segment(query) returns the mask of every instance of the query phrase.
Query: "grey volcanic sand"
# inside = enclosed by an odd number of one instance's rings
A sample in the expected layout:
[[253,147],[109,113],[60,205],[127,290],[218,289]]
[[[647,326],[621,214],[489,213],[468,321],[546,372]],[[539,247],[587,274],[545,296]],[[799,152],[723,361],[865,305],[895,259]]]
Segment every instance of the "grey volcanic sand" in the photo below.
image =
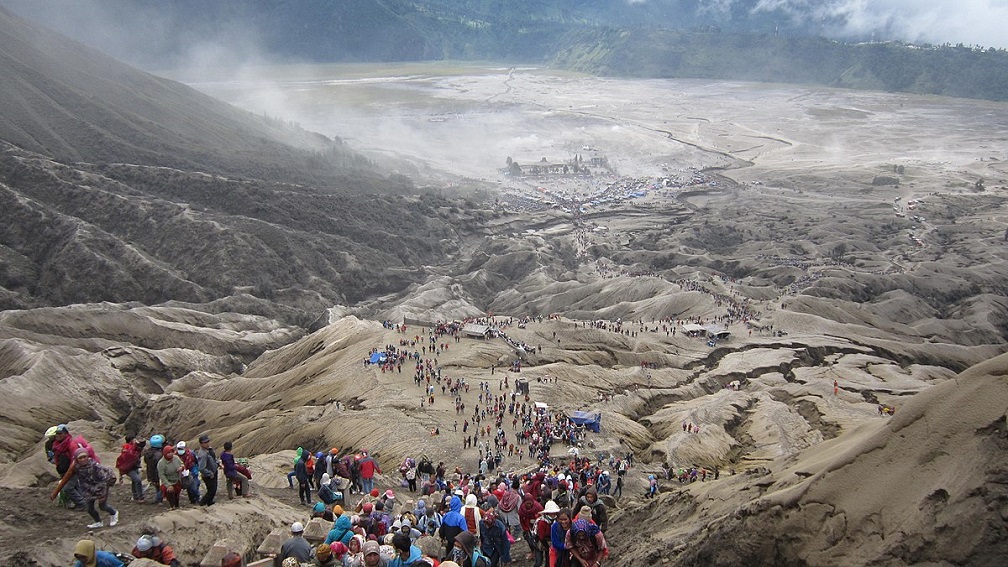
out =
[[[0,313],[0,486],[0,559],[23,549],[41,565],[64,565],[75,541],[86,533],[84,515],[54,507],[45,497],[54,475],[40,448],[47,427],[65,421],[94,443],[106,465],[114,462],[123,431],[164,432],[189,441],[208,431],[217,444],[234,439],[237,455],[252,457],[256,496],[211,508],[175,511],[126,503],[128,487],[113,487],[113,505],[123,505],[123,522],[96,533],[98,542],[126,552],[147,524],[161,528],[187,561],[198,561],[218,537],[253,548],[268,531],[306,517],[284,479],[297,445],[315,448],[368,446],[387,472],[379,484],[396,489],[395,468],[407,454],[475,467],[476,449],[463,450],[452,401],[438,392],[435,404],[421,409],[411,367],[388,373],[361,363],[370,351],[426,331],[413,325],[402,335],[376,321],[558,313],[561,318],[506,328],[511,337],[541,349],[526,356],[521,376],[532,381],[532,398],[559,410],[601,411],[603,428],[582,450],[593,457],[634,450],[638,462],[611,517],[612,564],[732,564],[805,561],[811,565],[918,562],[980,564],[1004,555],[1005,415],[1006,255],[1004,104],[741,83],[603,80],[531,70],[443,70],[422,66],[376,70],[377,79],[361,81],[333,68],[290,69],[269,93],[306,126],[370,147],[385,147],[389,161],[428,178],[468,178],[499,187],[504,202],[532,203],[541,196],[583,195],[611,180],[703,177],[696,186],[649,189],[646,197],[589,207],[579,219],[561,211],[506,206],[488,219],[450,268],[403,294],[331,309],[331,324],[310,335],[259,317],[158,307],[98,305]],[[466,414],[476,404],[477,381],[488,381],[493,391],[516,352],[502,340],[443,339],[450,347],[436,356],[444,374],[471,382]],[[565,179],[521,180],[499,176],[505,159],[562,161],[580,153],[606,156],[613,169],[593,182]],[[666,335],[659,320],[724,316],[729,303],[748,305],[751,326],[732,320],[731,338],[711,348],[704,339]],[[684,485],[664,481],[657,502],[641,498],[647,477],[662,465],[719,467],[719,481]],[[252,109],[265,95],[238,81],[196,86]],[[878,416],[878,402],[898,408],[893,418]],[[508,459],[503,468],[526,471],[530,462]],[[900,185],[871,185],[881,175],[896,177]],[[701,426],[698,435],[682,432],[683,420]],[[584,328],[592,320],[606,320],[606,329]],[[609,330],[616,319],[624,320],[623,334]],[[972,191],[981,176],[988,190]]]

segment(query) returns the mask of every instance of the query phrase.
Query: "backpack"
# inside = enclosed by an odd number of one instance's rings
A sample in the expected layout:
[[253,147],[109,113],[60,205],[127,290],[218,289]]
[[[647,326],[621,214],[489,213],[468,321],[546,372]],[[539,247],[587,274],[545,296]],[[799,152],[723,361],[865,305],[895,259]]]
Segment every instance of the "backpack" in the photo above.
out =
[[473,553],[472,560],[471,562],[473,567],[492,567],[490,559],[483,555],[480,550],[476,548]]
[[417,469],[420,473],[429,475],[435,472],[432,462],[425,456],[421,458]]
[[139,466],[141,455],[139,447],[134,444],[124,444],[122,451],[116,460],[115,467],[121,473],[126,474]]

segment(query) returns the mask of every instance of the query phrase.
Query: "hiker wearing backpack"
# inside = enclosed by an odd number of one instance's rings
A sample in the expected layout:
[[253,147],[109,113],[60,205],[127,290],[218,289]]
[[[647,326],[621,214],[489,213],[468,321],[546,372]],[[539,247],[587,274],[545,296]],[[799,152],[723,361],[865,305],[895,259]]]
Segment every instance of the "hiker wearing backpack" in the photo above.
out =
[[520,482],[517,475],[513,480],[510,486],[506,486],[501,496],[499,496],[498,511],[499,518],[505,525],[512,539],[516,539],[516,534],[521,536],[521,523],[519,515],[519,507],[522,501],[522,494],[519,492]]
[[116,461],[115,466],[119,473],[119,481],[123,476],[127,476],[131,482],[132,500],[139,502],[144,502],[142,478],[140,472],[143,448],[145,444],[145,440],[137,441],[134,435],[127,434],[119,455]]
[[81,447],[75,451],[73,462],[50,496],[51,501],[55,499],[71,478],[76,478],[82,495],[85,500],[88,513],[95,522],[86,526],[90,529],[102,528],[103,523],[95,506],[110,515],[109,527],[115,527],[119,520],[119,513],[107,503],[109,495],[109,487],[117,483],[117,476],[113,470],[98,463],[91,459],[88,449]]
[[188,500],[193,504],[198,504],[200,500],[200,489],[199,469],[197,465],[195,455],[187,446],[185,441],[179,441],[176,445],[176,451],[185,468],[180,472],[182,486],[187,492]]
[[218,473],[220,466],[219,461],[214,450],[210,445],[210,439],[208,435],[201,435],[198,440],[201,447],[196,451],[197,465],[200,475],[207,489],[199,503],[204,506],[208,506],[213,505],[218,487]]
[[[459,496],[452,495],[449,505],[449,511],[442,518],[442,522],[438,531],[439,535],[446,545],[445,556],[450,556],[458,534],[464,532],[469,533],[467,527],[467,523],[461,512],[462,506],[462,502]],[[473,536],[473,542],[475,542],[475,536]]]
[[560,511],[560,509],[555,502],[549,500],[539,516],[533,521],[532,526],[529,543],[533,551],[534,567],[542,567],[548,560],[551,543],[551,529],[552,525]]
[[[73,436],[65,424],[58,424],[53,435],[51,450],[53,454],[51,461],[55,464],[58,475],[64,477],[73,464],[75,451],[82,447],[87,449],[92,460],[100,464],[100,461],[92,448],[83,436]],[[63,492],[63,496],[72,502],[74,506],[82,510],[86,508],[86,503],[78,484],[76,476],[72,476],[65,486]]]
[[505,525],[497,516],[496,510],[492,507],[485,510],[480,525],[480,547],[483,554],[490,559],[491,567],[497,567],[511,563],[511,537]]
[[160,479],[157,466],[162,456],[163,447],[165,440],[164,436],[157,434],[151,437],[149,441],[149,446],[144,450],[142,455],[146,471],[147,480],[154,490],[154,505],[162,503],[163,495],[160,490]]
[[327,505],[334,504],[342,500],[342,494],[338,490],[337,486],[335,490],[332,485],[332,482],[328,473],[323,473],[319,483],[319,487],[317,493],[321,501]]
[[589,486],[586,490],[584,495],[580,500],[579,506],[583,506],[587,505],[591,510],[591,519],[604,533],[608,528],[608,518],[606,506],[599,498],[595,486]]
[[298,486],[298,493],[301,504],[307,506],[312,505],[312,497],[310,485],[310,477],[307,468],[307,462],[310,456],[310,452],[303,451],[294,466],[294,471]]

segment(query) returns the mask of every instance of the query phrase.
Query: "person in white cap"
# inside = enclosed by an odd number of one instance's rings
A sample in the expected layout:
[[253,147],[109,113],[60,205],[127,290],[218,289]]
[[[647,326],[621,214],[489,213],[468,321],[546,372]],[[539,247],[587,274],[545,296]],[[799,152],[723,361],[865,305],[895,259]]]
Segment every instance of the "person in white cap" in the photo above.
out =
[[145,558],[150,559],[158,563],[172,567],[180,567],[180,562],[176,557],[172,548],[155,535],[143,534],[138,540],[131,554],[136,558]]
[[294,522],[291,526],[291,537],[282,544],[280,551],[279,558],[281,561],[287,558],[291,557],[295,558],[298,562],[309,563],[314,556],[314,549],[310,543],[303,537],[304,528],[302,522]]
[[176,451],[179,458],[184,466],[184,470],[180,471],[182,486],[187,492],[187,496],[192,504],[198,504],[200,500],[200,485],[199,470],[196,457],[192,450],[188,449],[185,441],[179,441],[176,445]]

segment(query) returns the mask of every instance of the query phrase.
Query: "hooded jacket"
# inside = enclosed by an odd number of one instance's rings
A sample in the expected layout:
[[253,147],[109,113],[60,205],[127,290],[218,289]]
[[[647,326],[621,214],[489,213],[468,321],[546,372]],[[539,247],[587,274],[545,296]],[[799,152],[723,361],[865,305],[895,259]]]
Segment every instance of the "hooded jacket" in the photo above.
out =
[[74,555],[80,555],[85,557],[84,561],[77,559],[74,563],[74,567],[124,567],[124,564],[113,554],[107,551],[97,550],[92,540],[79,540],[75,546],[74,551]]
[[[592,514],[592,519],[602,532],[607,531],[608,523],[608,519],[606,506],[598,497],[595,486],[589,486],[586,490],[584,495],[580,500],[579,506],[590,506]],[[594,495],[596,501],[592,504],[588,499],[588,495]]]
[[449,512],[445,514],[438,532],[440,537],[447,542],[450,549],[457,535],[462,532],[467,532],[467,527],[466,522],[460,511],[462,507],[461,499],[457,496],[453,496],[449,504]]
[[346,515],[341,515],[335,522],[333,527],[328,534],[325,540],[326,545],[339,541],[348,546],[353,535],[351,518]]
[[472,493],[467,495],[465,505],[462,510],[462,514],[465,520],[467,530],[475,535],[479,534],[479,525],[482,521],[482,514],[477,504],[478,502],[476,495]]

